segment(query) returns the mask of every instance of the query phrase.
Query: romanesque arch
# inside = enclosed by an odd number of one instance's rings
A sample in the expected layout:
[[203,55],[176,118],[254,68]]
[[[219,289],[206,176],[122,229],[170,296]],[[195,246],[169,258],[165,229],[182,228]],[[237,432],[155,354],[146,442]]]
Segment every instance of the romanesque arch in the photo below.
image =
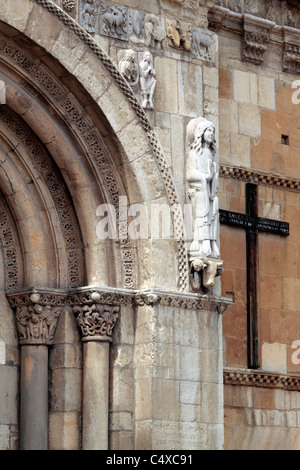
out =
[[[3,260],[3,290],[16,318],[16,327],[9,340],[17,351],[17,334],[21,348],[20,410],[21,422],[21,448],[46,448],[48,444],[48,381],[49,359],[52,379],[58,373],[65,387],[58,391],[51,402],[63,402],[63,395],[71,384],[68,378],[68,368],[57,366],[57,351],[67,351],[69,342],[81,353],[75,318],[80,328],[83,341],[83,372],[80,365],[77,372],[78,390],[83,375],[83,404],[78,394],[76,405],[83,413],[83,448],[93,448],[95,438],[100,439],[90,421],[96,418],[102,448],[107,448],[107,420],[109,364],[109,345],[116,320],[120,317],[120,307],[131,316],[136,291],[142,288],[156,287],[186,290],[188,277],[185,245],[182,235],[182,218],[175,186],[158,139],[147,117],[127,83],[107,56],[80,27],[51,2],[19,1],[13,4],[0,0],[0,78],[5,85],[5,103],[0,105],[0,177],[1,205],[0,236]],[[129,203],[141,203],[149,207],[152,202],[170,205],[174,214],[174,228],[180,235],[179,239],[153,243],[149,240],[133,241],[126,236],[113,240],[100,240],[97,236],[97,207],[103,203],[111,204],[119,217],[119,196],[125,196]],[[103,371],[95,385],[95,370],[88,369],[91,357]],[[157,268],[165,251],[167,258],[165,265],[167,274],[161,277]],[[91,409],[88,395],[99,393],[96,406]],[[57,416],[63,416],[63,410],[53,404]],[[17,381],[13,393],[19,396]],[[94,387],[89,388],[92,379]]]
[[[22,21],[4,1],[2,19],[7,23],[17,29],[20,33],[11,33],[17,43],[22,44],[21,49],[23,54],[22,34],[35,41],[50,54],[52,61],[48,58],[48,71],[46,72],[47,59],[42,58],[37,71],[30,58],[20,58],[20,51],[11,53],[10,59],[18,66],[23,74],[25,69],[27,74],[47,97],[51,104],[57,106],[64,115],[63,120],[72,122],[78,132],[77,136],[85,145],[85,151],[88,158],[93,154],[94,160],[91,164],[98,167],[96,172],[102,174],[101,187],[106,187],[108,196],[116,199],[115,188],[121,184],[120,178],[112,177],[112,171],[106,173],[103,180],[105,162],[102,155],[99,163],[99,155],[109,140],[108,148],[112,145],[111,136],[114,135],[115,145],[111,152],[106,152],[105,159],[109,153],[114,156],[115,166],[117,162],[122,165],[123,178],[120,193],[126,191],[128,198],[135,202],[152,201],[163,195],[166,203],[174,208],[174,225],[178,233],[182,234],[182,218],[178,205],[178,196],[159,141],[143,110],[132,91],[109,58],[85,31],[80,28],[74,21],[51,2],[33,0],[22,4]],[[53,64],[54,57],[58,77],[70,72],[69,84],[81,83],[88,95],[86,99],[89,104],[80,108],[73,97],[73,102],[67,99],[61,100],[62,96],[67,97],[68,93],[54,77],[45,78]],[[178,261],[175,271],[170,273],[170,286],[185,290],[188,283],[188,276],[184,240],[179,240],[174,247]],[[106,119],[106,124],[101,135],[87,137],[87,130],[99,131]],[[123,285],[128,288],[137,285],[132,278],[123,279]],[[87,109],[93,116],[88,124],[82,116],[87,114]],[[33,128],[39,120],[31,114],[31,124]],[[128,258],[128,246],[125,246],[123,260]],[[30,113],[22,111],[25,120],[30,117]],[[98,113],[97,125],[91,122]],[[5,53],[8,57],[10,53],[4,46]],[[59,72],[57,63],[64,67]],[[42,130],[38,128],[36,130],[38,137]],[[103,143],[103,134],[109,136]],[[127,274],[130,269],[128,261],[126,270]],[[109,162],[111,171],[114,163]],[[44,30],[44,34],[40,35],[38,31]],[[32,45],[28,49],[37,50]],[[31,26],[39,24],[38,29]],[[90,258],[94,257],[91,251]],[[119,170],[115,168],[120,177]]]

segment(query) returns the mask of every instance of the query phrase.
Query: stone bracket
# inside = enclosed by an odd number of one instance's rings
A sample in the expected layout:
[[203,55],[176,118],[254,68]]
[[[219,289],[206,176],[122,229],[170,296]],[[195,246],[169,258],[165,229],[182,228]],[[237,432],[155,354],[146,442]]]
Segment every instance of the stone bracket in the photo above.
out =
[[299,74],[300,72],[300,36],[298,31],[293,28],[285,27],[283,29],[284,40],[283,63],[283,69],[285,72]]
[[220,276],[223,272],[223,261],[218,258],[211,258],[203,256],[199,257],[195,257],[191,256],[189,262],[190,260],[190,280],[192,289],[196,291],[201,289],[203,287],[209,289],[214,286],[215,282],[215,278]]
[[270,21],[255,17],[251,15],[244,14],[243,35],[242,60],[254,63],[260,65],[263,61],[263,54],[267,49],[267,45],[270,41],[270,31],[275,25],[275,23]]

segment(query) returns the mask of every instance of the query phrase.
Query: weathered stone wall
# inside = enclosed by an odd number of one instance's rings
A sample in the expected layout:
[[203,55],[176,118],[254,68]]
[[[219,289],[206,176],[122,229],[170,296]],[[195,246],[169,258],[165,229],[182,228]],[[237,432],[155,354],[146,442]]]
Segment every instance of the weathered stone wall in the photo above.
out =
[[[297,391],[277,389],[275,383],[268,388],[258,387],[268,378],[263,374],[272,373],[278,378],[281,374],[295,375],[296,385],[294,390],[298,390],[297,374],[300,366],[292,360],[293,342],[299,339],[300,320],[298,307],[299,261],[299,189],[300,185],[299,146],[299,118],[300,108],[293,98],[296,89],[291,86],[298,77],[296,68],[286,66],[286,46],[285,36],[288,32],[294,37],[293,44],[299,42],[299,29],[288,30],[287,26],[298,26],[298,14],[286,17],[296,7],[289,2],[272,3],[274,8],[268,8],[267,2],[219,2],[221,9],[217,7],[211,17],[212,23],[219,26],[221,16],[224,27],[219,29],[220,58],[219,70],[220,154],[221,177],[220,188],[220,208],[241,213],[246,213],[245,183],[254,183],[258,185],[258,216],[288,222],[290,226],[290,235],[286,237],[265,233],[258,233],[258,273],[257,277],[259,328],[259,371],[250,371],[252,378],[231,383],[225,376],[225,449],[299,449],[299,400]],[[225,371],[247,369],[247,319],[246,238],[244,229],[222,225],[221,230],[221,251],[226,268],[222,278],[222,293],[234,299],[234,304],[225,314],[223,321]],[[295,45],[294,52],[296,57],[299,51]],[[233,13],[225,8],[232,8]]]
[[225,411],[225,449],[230,450],[298,450],[300,445],[299,436],[299,409],[300,405],[299,400],[299,391],[291,391],[279,389],[265,388],[247,386],[225,385],[224,399]]
[[[123,311],[120,323],[116,326],[111,354],[110,444],[112,449],[183,449],[223,449],[223,405],[222,348],[221,327],[222,316],[215,311],[217,305],[209,302],[205,305],[198,304],[199,310],[195,308],[198,302],[195,296],[165,294],[152,305],[138,305],[132,312],[128,308]],[[192,308],[183,307],[190,303]]]

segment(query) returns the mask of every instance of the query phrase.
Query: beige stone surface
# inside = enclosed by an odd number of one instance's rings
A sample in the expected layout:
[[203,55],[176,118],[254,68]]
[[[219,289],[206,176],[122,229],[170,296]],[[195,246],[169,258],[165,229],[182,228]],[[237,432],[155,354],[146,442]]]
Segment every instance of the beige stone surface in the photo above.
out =
[[49,425],[50,433],[49,450],[77,450],[79,446],[80,436],[78,429],[78,414],[75,412],[67,412],[62,414],[60,413],[55,413],[50,415]]
[[284,373],[287,372],[287,366],[286,347],[284,344],[276,343],[262,343],[262,367],[264,370],[282,372]]
[[259,108],[253,105],[241,103],[239,106],[239,133],[247,135],[253,137],[259,137],[261,134],[261,121]]
[[263,108],[275,109],[275,86],[274,79],[262,76],[260,76],[259,79],[258,84],[259,84],[258,88],[259,92],[259,105]]

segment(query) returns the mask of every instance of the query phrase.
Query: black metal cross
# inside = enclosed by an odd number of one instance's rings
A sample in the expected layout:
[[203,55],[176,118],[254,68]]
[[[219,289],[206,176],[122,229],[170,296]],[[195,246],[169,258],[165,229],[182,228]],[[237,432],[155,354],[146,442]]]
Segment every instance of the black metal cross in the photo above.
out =
[[224,210],[220,210],[220,223],[232,226],[240,227],[246,229],[246,246],[247,268],[247,352],[248,368],[255,369],[259,368],[258,327],[257,283],[257,272],[258,262],[257,258],[258,236],[258,232],[266,232],[283,236],[289,236],[289,223],[258,217],[258,186],[247,182],[246,187],[246,214],[237,213]]

